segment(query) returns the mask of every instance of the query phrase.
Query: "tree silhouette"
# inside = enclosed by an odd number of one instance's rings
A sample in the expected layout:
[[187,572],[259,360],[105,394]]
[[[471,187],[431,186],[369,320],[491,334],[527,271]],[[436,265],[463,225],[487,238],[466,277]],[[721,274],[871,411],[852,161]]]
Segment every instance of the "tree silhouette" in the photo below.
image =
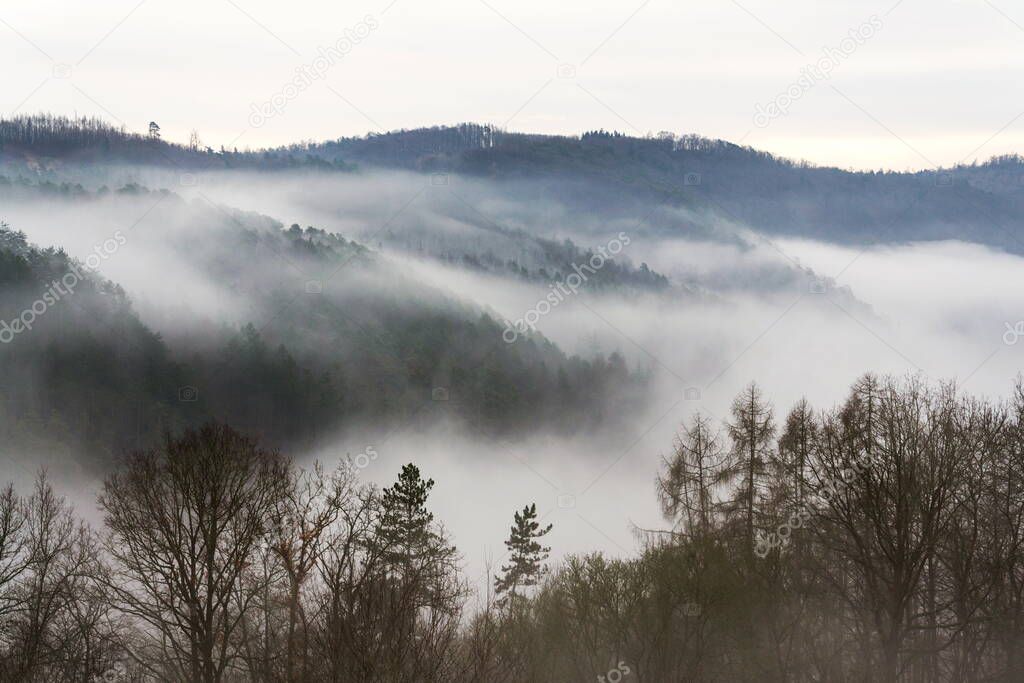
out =
[[434,560],[449,556],[454,550],[443,541],[433,527],[434,515],[426,509],[426,502],[435,483],[433,479],[424,480],[418,467],[411,463],[403,466],[396,484],[381,491],[381,510],[374,542],[380,545],[386,565],[400,574],[406,573],[414,567],[428,565]]
[[750,383],[734,401],[731,408],[732,420],[726,428],[732,443],[732,476],[739,480],[731,508],[743,527],[744,542],[749,557],[753,550],[760,508],[764,493],[765,479],[773,454],[773,442],[775,430],[772,406],[764,400],[760,388],[754,383]]
[[708,419],[698,413],[675,439],[671,457],[664,460],[664,473],[659,476],[657,484],[659,499],[664,516],[683,532],[704,534],[710,530],[718,507],[713,493],[731,476],[729,465],[729,455],[723,452],[722,444]]
[[522,511],[514,513],[514,523],[511,527],[509,539],[504,542],[510,553],[510,562],[502,567],[503,576],[496,577],[495,582],[496,593],[503,596],[502,601],[513,598],[520,587],[529,587],[537,585],[544,573],[543,562],[547,559],[551,549],[540,544],[537,540],[550,532],[553,525],[542,528],[537,518],[536,503],[524,507]]

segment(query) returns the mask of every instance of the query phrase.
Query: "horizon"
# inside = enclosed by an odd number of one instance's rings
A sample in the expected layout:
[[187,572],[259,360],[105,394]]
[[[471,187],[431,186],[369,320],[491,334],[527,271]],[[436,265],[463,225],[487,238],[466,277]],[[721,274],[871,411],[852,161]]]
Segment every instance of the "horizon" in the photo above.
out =
[[[726,139],[709,137],[695,131],[685,132],[662,131],[640,135],[617,129],[590,129],[573,133],[542,133],[534,131],[502,129],[493,123],[474,121],[462,121],[453,123],[398,128],[380,132],[369,130],[361,134],[347,135],[314,139],[299,139],[268,147],[234,146],[239,153],[254,154],[284,150],[305,145],[319,145],[346,140],[367,139],[403,133],[436,129],[453,129],[463,125],[489,126],[510,134],[547,138],[563,138],[569,140],[581,140],[585,134],[600,132],[640,140],[657,138],[667,133],[674,135],[676,139],[691,136],[716,142],[723,142],[753,152],[770,154],[775,160],[796,164],[807,164],[814,168],[836,170],[852,173],[887,173],[912,174],[930,171],[952,170],[958,167],[990,164],[1007,157],[1020,159],[1024,158],[1021,153],[1014,150],[968,160],[962,160],[951,166],[901,170],[886,167],[868,168],[843,167],[838,164],[784,156],[768,150]],[[99,115],[102,123],[127,134],[146,138],[145,126],[137,131],[122,123],[117,125]],[[66,115],[43,111],[19,114],[15,117],[0,117],[0,122],[20,117],[61,117]],[[187,148],[189,133],[182,139],[170,139],[164,135],[162,126],[160,140],[170,145]],[[66,117],[73,122],[85,122],[94,117],[76,114]],[[202,144],[211,148],[218,154],[221,146],[203,139]],[[233,151],[228,145],[223,145],[224,151]]]
[[[33,111],[105,116],[136,131],[157,119],[168,138],[186,141],[194,128],[209,146],[272,148],[307,139],[328,139],[470,121],[488,121],[511,131],[563,136],[601,128],[636,135],[690,132],[818,165],[857,170],[920,170],[986,159],[1024,149],[1023,115],[1010,87],[1024,63],[1013,49],[1024,29],[1013,12],[987,1],[932,3],[927,11],[907,0],[821,8],[804,2],[781,8],[766,2],[733,2],[714,7],[680,8],[649,2],[564,5],[554,14],[541,3],[435,3],[428,9],[400,1],[362,2],[341,8],[310,2],[280,7],[268,2],[176,3],[173,15],[154,0],[115,2],[83,14],[68,0],[17,2],[0,10],[0,56],[20,68],[11,72],[0,109],[6,116]],[[259,126],[251,125],[251,114],[276,98],[281,106]],[[284,89],[298,78],[304,85],[295,96],[283,97]]]

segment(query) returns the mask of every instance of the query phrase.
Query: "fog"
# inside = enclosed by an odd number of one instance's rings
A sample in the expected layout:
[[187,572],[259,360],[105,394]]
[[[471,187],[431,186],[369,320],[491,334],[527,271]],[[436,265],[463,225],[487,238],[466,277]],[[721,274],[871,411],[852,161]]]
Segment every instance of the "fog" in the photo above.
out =
[[[756,292],[734,293],[727,302],[676,306],[672,301],[580,295],[538,321],[538,329],[565,348],[583,348],[594,337],[604,351],[617,350],[652,370],[657,380],[652,408],[636,420],[634,429],[610,443],[607,438],[566,442],[525,440],[506,449],[440,435],[400,435],[389,439],[368,474],[385,482],[400,461],[415,460],[450,481],[439,481],[438,511],[459,537],[474,540],[464,544],[471,569],[480,574],[487,556],[500,556],[506,520],[520,500],[537,500],[555,526],[550,538],[556,554],[601,550],[615,557],[634,550],[633,528],[663,528],[652,483],[675,430],[696,411],[727,419],[730,401],[749,381],[757,381],[774,403],[778,422],[801,396],[820,409],[830,409],[844,397],[852,381],[865,372],[919,375],[933,382],[955,380],[966,392],[997,398],[1007,396],[1021,367],[1020,349],[1004,344],[1005,323],[1021,318],[1018,291],[1024,277],[1024,259],[962,243],[924,244],[861,251],[817,243],[783,241],[778,246],[818,272],[834,275],[875,310],[878,317],[862,316],[827,302],[827,295],[809,293],[767,298]],[[500,281],[423,264],[412,265],[428,280],[512,314],[532,305],[543,292],[520,289]],[[704,249],[702,261],[709,268],[727,268],[731,255],[724,249],[718,263]],[[574,495],[574,508],[564,509],[557,506],[558,492]],[[700,401],[683,398],[687,386],[701,389]],[[650,249],[670,254],[683,249],[679,243]],[[472,557],[472,546],[484,546]]]
[[[89,201],[22,198],[4,205],[2,217],[36,244],[61,246],[78,259],[119,229],[128,241],[100,265],[99,273],[123,286],[146,323],[173,343],[209,326],[235,327],[252,320],[267,303],[246,274],[270,274],[296,291],[319,274],[270,250],[258,259],[232,264],[224,230],[233,223],[229,207],[258,212],[282,224],[311,225],[379,247],[385,273],[354,279],[345,272],[330,286],[341,302],[350,289],[395,288],[399,295],[432,305],[448,300],[506,321],[520,319],[552,290],[549,283],[451,265],[429,253],[463,248],[539,263],[542,252],[530,235],[571,240],[593,250],[621,231],[631,238],[617,262],[646,265],[670,278],[670,289],[659,291],[581,288],[536,320],[536,330],[571,355],[622,353],[631,368],[651,374],[648,406],[618,405],[611,409],[629,417],[629,430],[602,430],[567,438],[528,428],[512,438],[488,439],[443,415],[429,424],[350,425],[334,444],[292,454],[302,462],[334,462],[372,446],[379,455],[361,473],[367,480],[387,486],[405,462],[416,462],[437,484],[431,507],[462,551],[468,575],[479,586],[488,564],[500,566],[512,511],[534,501],[554,530],[548,538],[555,558],[599,549],[615,557],[635,551],[635,529],[662,527],[652,483],[675,430],[697,410],[720,420],[727,418],[731,399],[751,380],[761,384],[781,421],[791,405],[805,395],[816,408],[831,408],[861,373],[919,374],[932,381],[954,380],[971,393],[1005,397],[1020,366],[1020,349],[1004,342],[1004,333],[1024,316],[1017,293],[1024,284],[1024,259],[976,245],[952,242],[857,249],[799,240],[768,241],[719,217],[666,208],[658,220],[646,221],[626,204],[616,215],[580,214],[554,199],[528,202],[529,184],[500,186],[457,177],[440,186],[428,175],[389,172],[348,177],[206,174],[183,186],[175,175],[127,168],[113,170],[104,177],[167,187],[185,197],[115,196]],[[99,484],[66,464],[71,454],[41,450],[35,457],[19,453],[18,479],[43,463],[85,514]],[[218,279],[218,274],[243,266],[238,281]],[[250,217],[262,230],[278,230],[267,218]],[[281,330],[283,340],[304,331]]]

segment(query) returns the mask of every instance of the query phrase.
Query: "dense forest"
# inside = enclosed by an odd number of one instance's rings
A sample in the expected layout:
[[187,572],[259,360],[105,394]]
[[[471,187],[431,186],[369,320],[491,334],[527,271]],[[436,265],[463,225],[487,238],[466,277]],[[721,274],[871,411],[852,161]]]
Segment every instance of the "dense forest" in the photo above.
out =
[[128,131],[123,126],[117,128],[100,118],[72,118],[48,115],[35,115],[0,119],[0,166],[26,167],[34,173],[51,172],[68,163],[118,162],[148,164],[193,170],[215,168],[242,168],[268,170],[284,170],[307,169],[337,171],[353,170],[343,162],[329,163],[320,158],[261,154],[222,148],[216,150],[203,144],[195,132],[188,146],[165,141],[161,138],[159,126],[153,121],[146,135]]
[[[568,356],[539,334],[526,335],[513,345],[502,339],[505,326],[486,311],[462,304],[415,282],[362,245],[316,228],[285,227],[264,217],[198,203],[189,204],[172,195],[131,186],[110,194],[130,207],[160,201],[151,216],[167,228],[184,223],[201,232],[205,249],[195,254],[188,238],[159,243],[161,251],[180,249],[191,273],[199,272],[251,306],[230,324],[199,315],[185,334],[173,315],[162,332],[142,323],[122,288],[100,277],[60,250],[35,248],[9,226],[0,226],[0,318],[8,328],[70,271],[75,274],[74,296],[57,294],[52,314],[31,314],[31,334],[9,334],[0,357],[3,374],[1,428],[11,441],[33,446],[55,440],[107,458],[126,447],[152,443],[165,429],[175,430],[215,416],[279,446],[312,447],[357,422],[405,424],[442,417],[464,422],[483,432],[500,434],[531,423],[535,428],[571,432],[616,416],[605,407],[618,400],[639,404],[644,377],[628,369],[618,353],[590,359]],[[1,190],[21,197],[39,192],[84,214],[89,204],[112,201],[108,194],[30,187],[15,183]]]
[[354,463],[304,469],[224,425],[210,424],[168,436],[155,447],[131,451],[106,478],[98,503],[104,518],[96,528],[81,521],[42,475],[28,492],[8,488],[0,497],[0,670],[9,681],[610,681],[1019,681],[1024,674],[1021,525],[1024,508],[1024,386],[1005,404],[958,395],[952,387],[869,376],[857,380],[843,404],[821,412],[801,401],[776,425],[773,406],[754,384],[737,396],[723,425],[696,414],[680,428],[654,487],[668,526],[636,530],[640,550],[618,559],[592,553],[549,564],[548,524],[531,501],[511,513],[505,554],[494,568],[486,600],[472,606],[458,551],[430,510],[433,480],[412,463],[403,467],[392,485],[381,489],[359,482]]
[[488,125],[468,124],[399,131],[263,150],[214,150],[200,144],[176,145],[154,136],[127,132],[95,119],[76,120],[46,116],[24,116],[0,121],[0,167],[13,176],[26,171],[52,180],[69,171],[69,165],[103,161],[153,165],[184,171],[232,169],[329,173],[386,168],[462,174],[508,182],[526,178],[546,180],[535,190],[537,202],[556,194],[572,206],[615,213],[625,203],[663,202],[744,223],[769,234],[800,236],[852,244],[900,243],[909,241],[960,239],[1024,254],[1024,159],[1016,155],[918,172],[851,171],[796,162],[725,141],[666,132],[640,137],[599,130],[572,137],[514,133]]
[[667,133],[640,138],[607,131],[592,131],[573,138],[500,132],[486,126],[462,125],[391,133],[287,148],[282,154],[313,154],[328,159],[339,156],[358,163],[392,166],[427,171],[449,171],[509,181],[519,178],[545,178],[558,184],[558,195],[571,198],[580,206],[614,209],[627,196],[643,202],[658,201],[713,212],[772,234],[793,235],[857,244],[953,239],[975,241],[1022,253],[1024,241],[1020,236],[1024,223],[1024,160],[1018,156],[998,157],[988,162],[913,173],[885,171],[856,172],[795,162],[721,140]]

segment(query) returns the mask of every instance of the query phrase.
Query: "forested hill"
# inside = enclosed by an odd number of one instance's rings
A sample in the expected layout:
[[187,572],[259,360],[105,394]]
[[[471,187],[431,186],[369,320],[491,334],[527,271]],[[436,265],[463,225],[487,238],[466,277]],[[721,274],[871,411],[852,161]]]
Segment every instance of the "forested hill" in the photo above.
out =
[[[36,248],[20,233],[0,223],[0,411],[0,437],[12,443],[37,443],[44,436],[102,456],[153,441],[164,428],[173,430],[211,418],[229,422],[282,447],[310,447],[357,422],[410,425],[415,420],[447,418],[495,435],[530,425],[539,430],[575,431],[614,418],[606,406],[639,402],[644,380],[629,371],[620,355],[587,359],[569,356],[538,334],[524,335],[512,344],[503,338],[504,325],[487,313],[419,282],[360,244],[315,228],[286,227],[266,217],[135,187],[112,193],[37,193],[56,221],[72,215],[80,231],[132,223],[126,218],[147,212],[149,230],[126,227],[114,235],[120,246],[108,258],[160,273],[156,284],[143,292],[149,317],[143,322],[122,286],[108,281],[61,250]],[[32,198],[33,188],[0,184],[0,205]],[[53,287],[74,272],[70,293]],[[225,304],[225,310],[188,307]]]
[[351,162],[438,172],[455,172],[502,179],[541,178],[562,184],[556,190],[589,207],[613,206],[627,197],[710,210],[768,233],[804,236],[844,243],[864,244],[924,240],[961,239],[1024,253],[1024,159],[1018,156],[997,157],[985,163],[911,173],[884,171],[857,172],[796,162],[750,148],[694,135],[678,136],[666,133],[640,138],[600,130],[573,137],[508,133],[485,126],[468,124],[454,127],[412,130],[288,148],[279,153],[293,155],[318,155],[325,159],[343,158]]
[[196,134],[187,146],[162,141],[158,131],[143,135],[115,128],[99,120],[39,116],[0,120],[0,171],[6,166],[10,175],[29,172],[58,181],[64,165],[109,162],[162,166],[183,171],[230,169],[277,171],[298,169],[331,173],[385,167],[432,173],[457,173],[504,181],[533,179],[537,201],[556,195],[560,201],[592,211],[613,210],[626,204],[657,202],[709,212],[770,234],[802,236],[849,244],[895,243],[924,240],[958,239],[1024,253],[1024,160],[1019,156],[998,157],[982,163],[912,173],[885,171],[857,172],[787,160],[762,151],[696,135],[636,137],[598,130],[577,136],[551,136],[507,132],[491,126],[474,124],[406,130],[256,151],[207,147]]
[[74,119],[45,115],[0,119],[0,168],[16,172],[29,172],[58,179],[69,164],[127,163],[158,166],[187,171],[226,169],[279,170],[312,169],[331,171],[349,171],[353,169],[342,162],[334,163],[314,155],[305,155],[300,158],[283,154],[246,151],[222,146],[218,149],[205,145],[196,133],[187,145],[162,140],[158,124],[145,134],[132,132],[97,118]]

